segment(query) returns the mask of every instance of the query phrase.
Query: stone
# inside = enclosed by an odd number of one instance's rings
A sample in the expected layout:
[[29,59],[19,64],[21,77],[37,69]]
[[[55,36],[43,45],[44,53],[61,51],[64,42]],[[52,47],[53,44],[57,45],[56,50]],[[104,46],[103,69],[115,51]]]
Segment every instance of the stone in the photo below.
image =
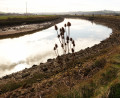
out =
[[44,64],[45,63],[40,63],[40,65]]
[[2,94],[2,90],[0,88],[0,94]]
[[26,74],[22,74],[22,78],[24,78],[30,75],[30,73],[24,73]]
[[37,65],[34,64],[32,67],[33,68],[37,66]]
[[31,88],[30,91],[33,92],[36,90],[33,88]]
[[9,78],[9,76],[7,75],[2,78],[5,79]]
[[44,72],[48,70],[49,69],[45,67],[42,69]]
[[51,62],[52,60],[53,59],[48,59],[47,62]]
[[27,88],[31,87],[31,85],[26,83],[21,87],[23,88]]
[[42,81],[40,80],[42,79],[37,79],[38,82]]

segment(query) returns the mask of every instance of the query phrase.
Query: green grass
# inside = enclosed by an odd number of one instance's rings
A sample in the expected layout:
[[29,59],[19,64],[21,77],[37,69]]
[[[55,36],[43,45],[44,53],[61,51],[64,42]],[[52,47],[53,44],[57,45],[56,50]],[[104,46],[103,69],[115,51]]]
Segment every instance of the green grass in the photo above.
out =
[[110,91],[109,98],[120,98],[120,83],[113,85],[110,89]]
[[[74,91],[66,95],[65,95],[58,93],[56,96],[56,98],[82,98],[80,95],[79,91],[75,90]],[[86,98],[87,98],[87,97],[86,96]]]
[[108,97],[111,98],[120,98],[120,81],[119,83],[120,79],[120,54],[118,54],[120,53],[116,54],[112,57],[111,58],[111,62],[113,66],[117,69],[118,69],[116,80],[117,81],[113,82],[110,88],[110,92]]

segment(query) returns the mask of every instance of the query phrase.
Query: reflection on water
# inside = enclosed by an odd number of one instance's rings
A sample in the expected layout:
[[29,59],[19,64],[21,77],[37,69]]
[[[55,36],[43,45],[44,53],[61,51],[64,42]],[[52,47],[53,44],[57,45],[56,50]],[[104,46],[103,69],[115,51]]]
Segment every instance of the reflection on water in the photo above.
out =
[[[55,43],[59,43],[58,39],[56,37],[57,35],[55,29],[54,31],[54,27],[51,27],[51,28],[32,34],[17,38],[10,39],[6,39],[0,40],[0,77],[10,73],[22,70],[22,69],[31,67],[34,64],[38,64],[42,62],[46,62],[48,58],[54,58],[56,57],[54,52],[53,49]],[[71,30],[71,35],[74,40],[75,38],[76,48],[75,50],[78,51],[81,49],[85,49],[85,48],[93,46],[95,44],[97,44],[102,40],[108,37],[112,31],[111,29],[101,25],[97,25],[88,21],[84,20],[76,19],[65,19],[64,22],[58,24],[58,27],[65,25],[63,24],[69,21],[72,23]],[[58,50],[61,51],[62,54],[62,50]]]

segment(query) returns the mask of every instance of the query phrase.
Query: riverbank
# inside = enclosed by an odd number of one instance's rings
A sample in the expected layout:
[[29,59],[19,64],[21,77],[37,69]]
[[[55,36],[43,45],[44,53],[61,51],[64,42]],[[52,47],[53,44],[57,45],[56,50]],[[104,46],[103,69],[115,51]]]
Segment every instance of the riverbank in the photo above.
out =
[[[72,95],[72,98],[76,97],[89,98],[91,97],[96,98],[100,98],[107,97],[111,98],[111,96],[117,97],[119,96],[120,76],[120,45],[120,28],[119,30],[120,19],[110,18],[109,17],[109,16],[104,17],[102,16],[97,16],[93,18],[92,16],[72,16],[68,16],[66,17],[75,18],[79,18],[91,20],[91,17],[92,17],[92,22],[94,19],[94,22],[98,23],[103,24],[111,28],[112,28],[113,31],[109,38],[106,39],[99,44],[94,46],[90,48],[86,48],[85,50],[79,50],[81,51],[75,53],[75,59],[73,64],[73,58],[72,54],[65,55],[58,57],[55,59],[48,59],[47,63],[42,63],[38,66],[34,64],[32,68],[21,71],[10,75],[4,76],[4,77],[0,79],[0,93],[1,93],[0,97],[4,98],[9,97],[26,97],[39,98],[40,96],[43,98],[52,98],[56,97],[61,98],[68,98]],[[69,89],[70,85],[72,87],[71,92]],[[113,93],[113,91],[117,92],[118,95],[115,95],[116,93]]]
[[2,15],[4,16],[0,16],[0,28],[3,28],[9,26],[15,26],[27,24],[35,24],[40,23],[47,22],[60,18],[60,16],[54,15]]
[[[56,16],[48,16],[50,17],[47,17],[43,18],[45,17],[40,17],[38,18],[34,17],[34,19],[30,18],[25,19],[27,20],[24,19],[24,21],[21,21],[21,18],[20,21],[18,17],[17,20],[19,20],[21,24],[22,25],[15,23],[14,24],[14,20],[16,23],[16,19],[15,21],[13,17],[12,21],[13,19],[13,25],[12,22],[9,24],[4,24],[3,27],[0,28],[0,39],[9,38],[13,38],[23,36],[27,34],[31,34],[38,31],[46,29],[58,23],[63,21],[64,19],[60,17]],[[2,23],[1,21],[3,20],[0,20],[0,23]],[[28,21],[30,22],[25,22]]]

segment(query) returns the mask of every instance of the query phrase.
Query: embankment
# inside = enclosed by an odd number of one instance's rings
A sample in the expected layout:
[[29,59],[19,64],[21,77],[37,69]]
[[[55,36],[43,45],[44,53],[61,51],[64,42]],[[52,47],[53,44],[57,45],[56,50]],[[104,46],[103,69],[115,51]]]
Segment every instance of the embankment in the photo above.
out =
[[[38,97],[47,98],[68,98],[72,96],[71,98],[77,97],[84,98],[107,98],[105,97],[111,98],[111,96],[116,96],[111,92],[112,86],[112,85],[116,83],[116,84],[120,82],[120,78],[119,80],[120,74],[120,66],[119,68],[120,60],[120,39],[120,31],[119,27],[120,23],[120,19],[118,19],[112,16],[111,17],[105,16],[98,16],[94,17],[90,16],[66,16],[64,17],[86,19],[91,20],[97,23],[103,24],[113,29],[113,31],[109,38],[105,39],[106,40],[101,41],[101,43],[90,48],[86,48],[85,50],[79,50],[81,51],[75,53],[75,58],[73,64],[73,58],[72,54],[64,55],[60,56],[55,59],[49,59],[45,64],[41,63],[38,67],[37,65],[33,65],[33,67],[10,75],[4,76],[4,77],[0,79],[0,93],[1,93],[0,97],[4,98],[9,97],[25,97],[40,98]],[[70,85],[72,88],[72,90],[69,89]],[[118,55],[116,61],[116,54]],[[120,95],[115,95],[118,96],[114,98],[116,98]],[[116,87],[116,85],[112,87]]]

